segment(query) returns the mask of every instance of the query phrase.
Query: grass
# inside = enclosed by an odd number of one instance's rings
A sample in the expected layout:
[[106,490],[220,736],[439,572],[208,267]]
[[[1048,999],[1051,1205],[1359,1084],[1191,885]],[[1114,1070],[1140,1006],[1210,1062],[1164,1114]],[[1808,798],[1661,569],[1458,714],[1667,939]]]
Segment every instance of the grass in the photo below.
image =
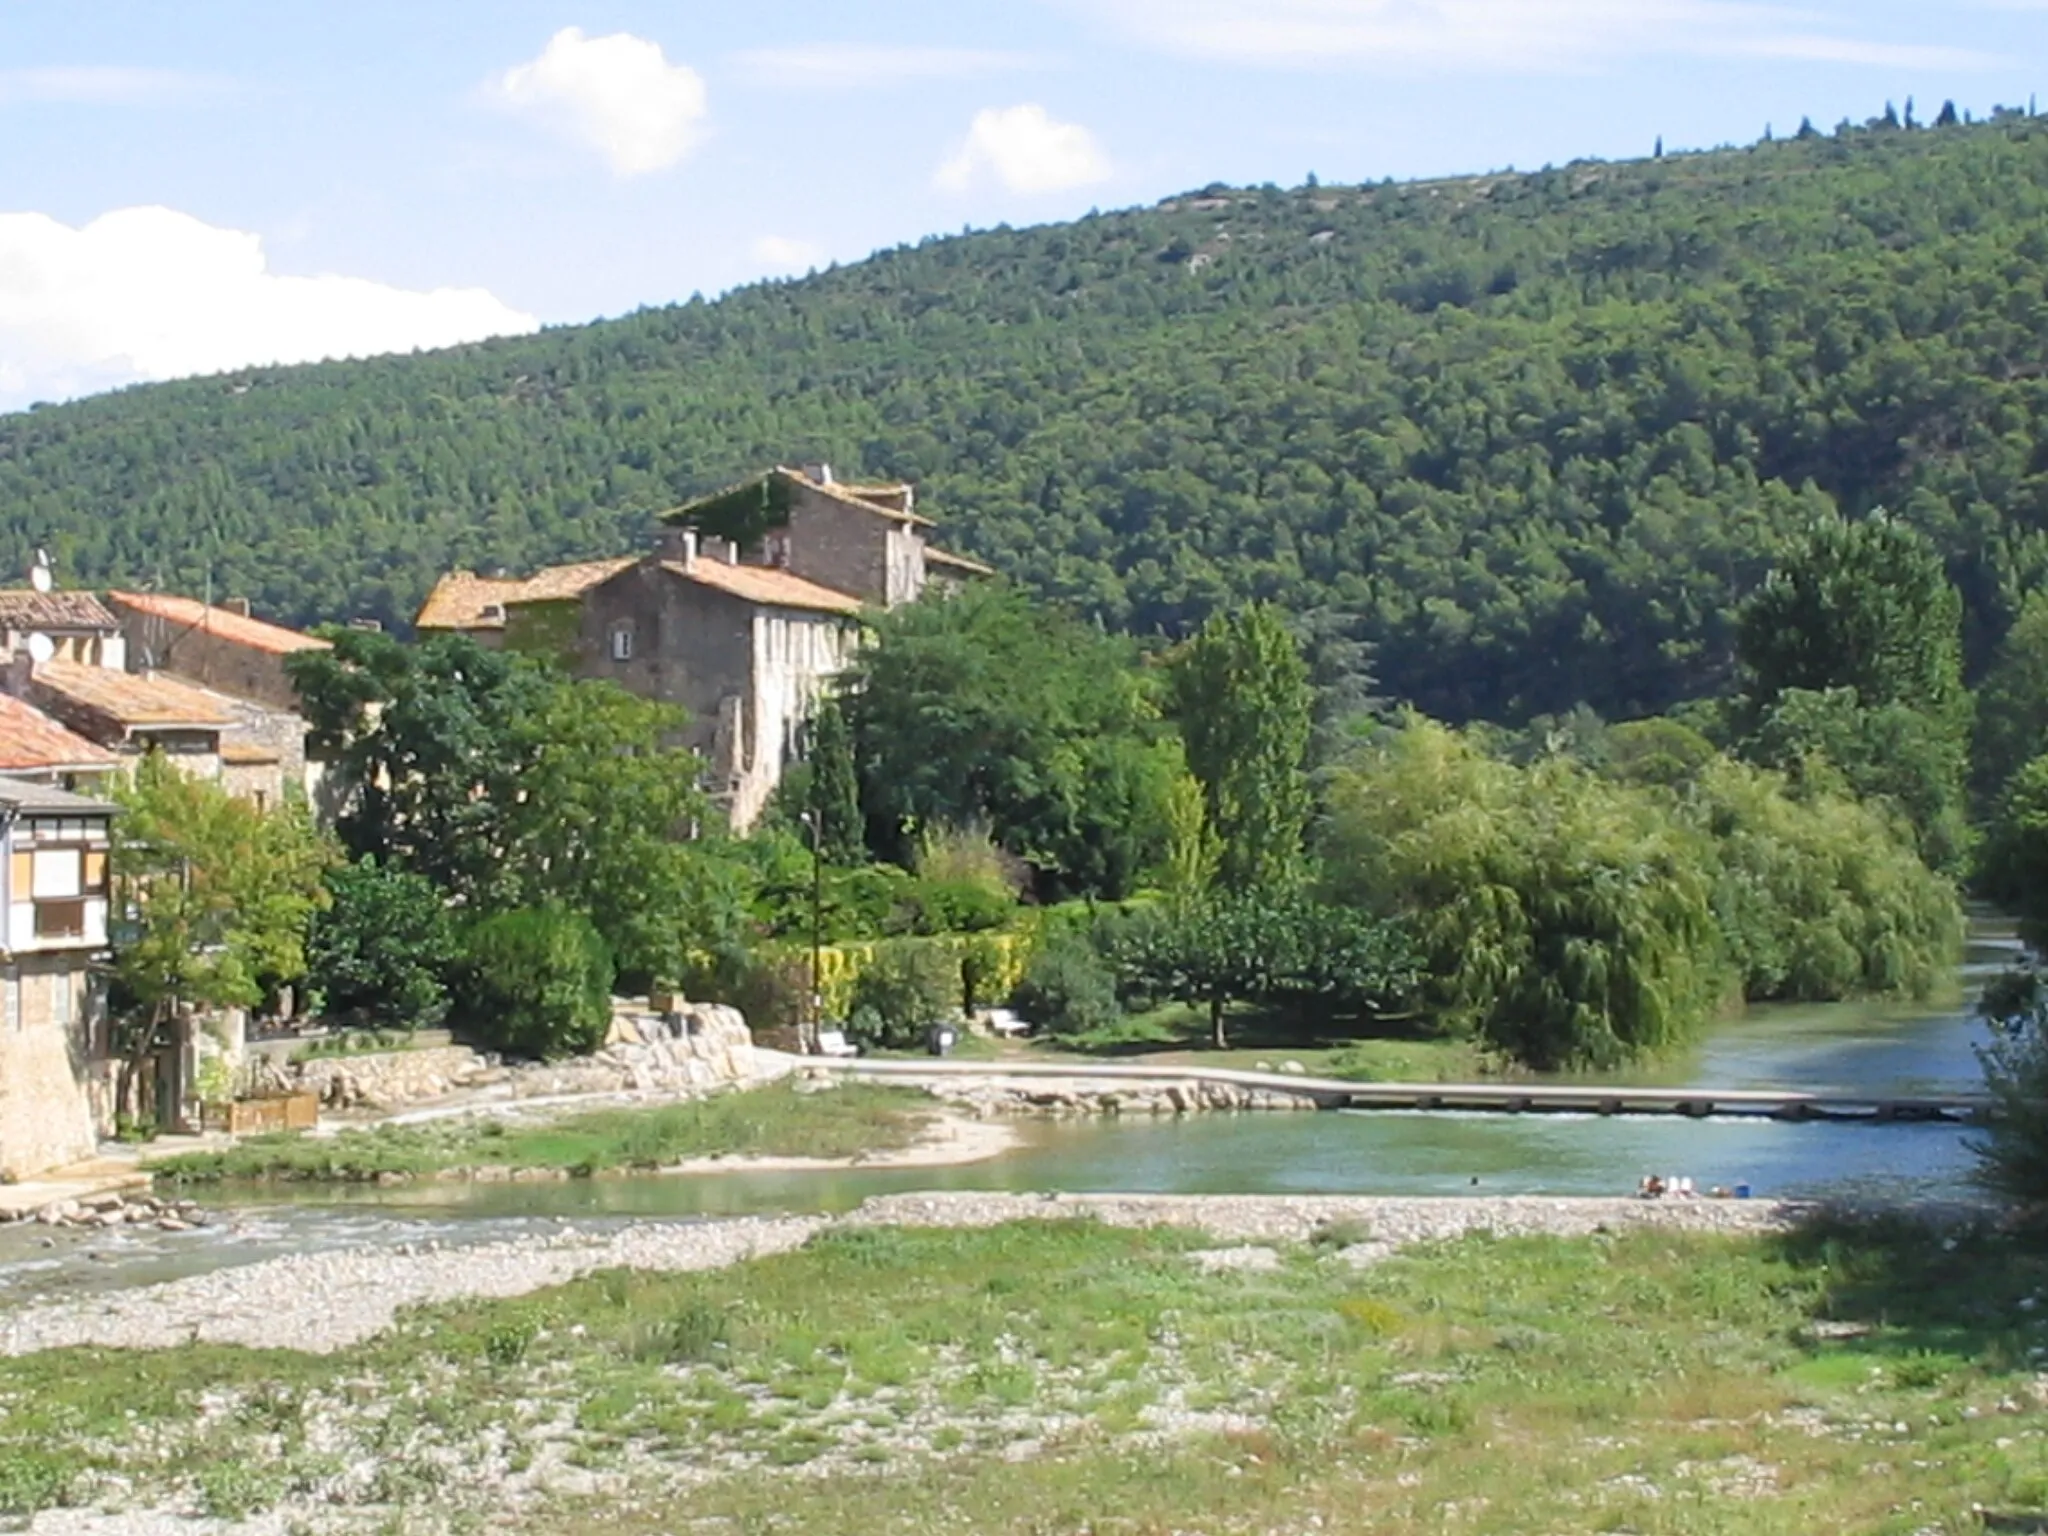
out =
[[393,1333],[331,1358],[202,1346],[138,1354],[72,1350],[0,1362],[0,1513],[98,1499],[128,1477],[157,1497],[243,1513],[275,1504],[336,1512],[389,1501],[498,1529],[514,1521],[506,1481],[571,1465],[601,1479],[599,1498],[520,1505],[533,1533],[813,1530],[837,1533],[1336,1530],[1389,1532],[1906,1533],[1977,1530],[1972,1504],[2021,1514],[2048,1505],[2048,1438],[2038,1434],[2048,1350],[2048,1244],[1985,1233],[1943,1242],[1911,1225],[1818,1227],[1783,1240],[1635,1233],[1575,1240],[1474,1238],[1415,1250],[1357,1272],[1332,1242],[1286,1250],[1278,1270],[1210,1273],[1187,1258],[1196,1236],[1072,1223],[1028,1223],[985,1230],[836,1229],[801,1250],[720,1274],[603,1274],[533,1297],[411,1312]]
[[800,1093],[784,1083],[659,1107],[597,1110],[530,1124],[475,1119],[346,1130],[329,1137],[284,1133],[248,1138],[226,1149],[179,1154],[151,1165],[160,1180],[186,1185],[241,1180],[358,1182],[427,1176],[451,1169],[497,1168],[558,1170],[585,1175],[617,1170],[653,1170],[696,1157],[779,1156],[837,1159],[909,1145],[923,1132],[935,1112],[928,1097],[911,1090],[849,1083],[824,1091]]

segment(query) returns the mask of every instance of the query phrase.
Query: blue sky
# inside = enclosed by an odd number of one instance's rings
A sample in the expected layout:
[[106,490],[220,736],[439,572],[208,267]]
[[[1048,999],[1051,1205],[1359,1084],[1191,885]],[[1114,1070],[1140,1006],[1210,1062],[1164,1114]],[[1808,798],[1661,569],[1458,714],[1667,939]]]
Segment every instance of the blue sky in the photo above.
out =
[[1205,183],[1398,178],[1646,153],[1658,137],[1677,149],[1871,116],[1911,95],[1926,119],[1948,98],[1977,113],[2048,90],[2048,0],[1011,0],[998,4],[509,0],[182,0],[11,0],[0,18],[0,409],[150,378],[280,360],[396,349],[624,312],[971,225],[1040,222],[1150,200]]

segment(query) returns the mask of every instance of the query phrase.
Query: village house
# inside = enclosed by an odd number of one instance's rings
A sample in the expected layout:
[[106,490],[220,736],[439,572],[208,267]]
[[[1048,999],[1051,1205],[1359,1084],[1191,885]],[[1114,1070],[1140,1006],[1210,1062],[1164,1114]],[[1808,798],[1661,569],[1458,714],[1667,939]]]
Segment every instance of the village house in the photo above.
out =
[[707,759],[707,784],[736,831],[758,819],[788,765],[801,755],[805,726],[828,681],[847,666],[859,642],[858,616],[865,610],[894,608],[991,572],[985,565],[935,548],[925,536],[934,523],[916,511],[914,487],[901,483],[853,485],[836,482],[828,465],[774,469],[664,514],[659,546],[645,556],[551,567],[525,579],[455,571],[439,581],[415,620],[421,632],[465,633],[483,644],[559,657],[577,677],[610,679],[637,695],[681,706],[690,715],[682,741]]
[[0,691],[0,774],[21,781],[77,791],[98,791],[119,766],[120,760],[110,751],[68,729],[23,700]]
[[0,1178],[19,1179],[92,1156],[96,1145],[93,1088],[106,1053],[97,1039],[101,1008],[91,966],[107,949],[111,805],[40,784],[0,776],[0,1025]]
[[[123,763],[158,750],[184,770],[220,783],[231,792],[262,806],[276,805],[294,788],[317,800],[321,766],[306,757],[307,722],[296,712],[296,694],[283,667],[286,655],[327,646],[327,642],[254,619],[242,611],[169,596],[115,592],[103,603],[91,594],[38,590],[0,594],[0,622],[13,622],[0,690],[34,706]],[[62,618],[70,627],[54,633],[40,622]]]

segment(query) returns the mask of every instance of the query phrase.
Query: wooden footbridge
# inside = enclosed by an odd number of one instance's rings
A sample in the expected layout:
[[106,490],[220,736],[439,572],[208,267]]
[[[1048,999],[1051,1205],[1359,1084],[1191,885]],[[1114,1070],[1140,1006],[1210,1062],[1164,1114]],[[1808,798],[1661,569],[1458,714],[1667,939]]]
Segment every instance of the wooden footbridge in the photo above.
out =
[[965,1080],[1035,1095],[1047,1093],[1042,1080],[1052,1079],[1063,1097],[1109,1098],[1172,1084],[1205,1084],[1303,1100],[1327,1109],[1619,1116],[1737,1117],[1863,1123],[1982,1122],[1992,1109],[1988,1095],[1870,1095],[1777,1089],[1679,1088],[1564,1082],[1417,1083],[1355,1082],[1289,1073],[1195,1066],[803,1057],[799,1065],[806,1071],[964,1088]]

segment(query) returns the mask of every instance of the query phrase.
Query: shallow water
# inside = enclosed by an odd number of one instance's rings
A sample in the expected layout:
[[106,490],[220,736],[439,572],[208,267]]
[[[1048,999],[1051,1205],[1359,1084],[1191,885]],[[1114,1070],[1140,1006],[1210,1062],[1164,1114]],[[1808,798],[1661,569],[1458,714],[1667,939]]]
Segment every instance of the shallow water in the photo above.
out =
[[[1064,1190],[1186,1193],[1611,1194],[1631,1191],[1644,1173],[1691,1176],[1700,1187],[1748,1183],[1757,1195],[1943,1195],[1963,1192],[1971,1165],[1967,1127],[1939,1124],[1796,1123],[1733,1117],[1704,1120],[1366,1111],[1193,1116],[1178,1120],[1086,1121],[1027,1125],[1024,1145],[1004,1158],[957,1168],[699,1175],[541,1183],[222,1190],[223,1224],[191,1235],[133,1231],[55,1235],[36,1229],[0,1229],[0,1305],[29,1296],[152,1282],[285,1253],[385,1243],[490,1240],[575,1222],[580,1228],[638,1218],[695,1218],[785,1210],[841,1210],[875,1194],[915,1189]],[[1986,1035],[1968,1007],[1984,980],[2020,954],[2008,925],[1976,924],[1956,995],[1938,1006],[1854,1004],[1756,1009],[1719,1027],[1689,1056],[1637,1080],[1720,1087],[1907,1094],[1973,1091],[1980,1083],[1973,1049]]]

